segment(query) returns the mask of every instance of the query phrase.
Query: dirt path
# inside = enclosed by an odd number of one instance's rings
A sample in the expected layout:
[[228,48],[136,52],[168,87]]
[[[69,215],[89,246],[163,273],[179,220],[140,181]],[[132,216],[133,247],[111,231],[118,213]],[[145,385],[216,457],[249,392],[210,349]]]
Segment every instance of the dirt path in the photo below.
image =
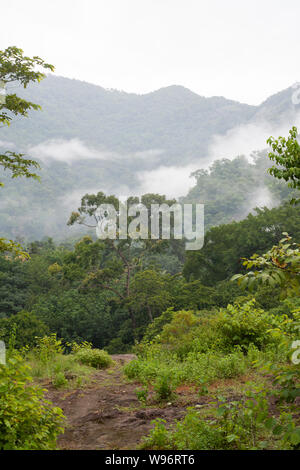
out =
[[49,390],[48,397],[55,405],[61,407],[67,419],[67,425],[64,434],[59,438],[58,445],[60,449],[135,449],[143,436],[147,434],[152,427],[151,421],[156,418],[162,418],[169,422],[182,417],[185,413],[186,406],[172,406],[158,407],[158,406],[143,408],[136,397],[135,390],[139,384],[135,383],[128,383],[125,379],[122,372],[122,366],[127,362],[134,359],[134,355],[116,355],[112,357],[116,362],[115,366],[105,371],[100,371],[95,374],[93,381],[90,385],[82,389],[69,391]]
[[[197,393],[195,387],[186,385],[179,386],[176,390],[176,398],[174,402],[159,405],[155,402],[153,390],[150,394],[150,399],[147,407],[143,407],[136,397],[135,389],[141,384],[129,382],[125,379],[122,366],[136,357],[130,353],[123,355],[112,355],[115,365],[106,370],[96,372],[90,384],[83,388],[75,390],[58,390],[48,385],[47,398],[51,400],[53,404],[62,408],[67,420],[64,434],[58,438],[58,447],[62,449],[91,450],[111,450],[126,449],[133,450],[137,448],[141,442],[142,437],[148,434],[153,427],[152,421],[157,418],[162,418],[169,424],[185,416],[187,407],[192,406],[207,409],[217,389],[229,400],[238,400],[242,397],[241,388],[251,377],[245,376],[229,379],[218,380],[209,386],[209,395],[201,396]],[[272,402],[275,414],[276,408]]]

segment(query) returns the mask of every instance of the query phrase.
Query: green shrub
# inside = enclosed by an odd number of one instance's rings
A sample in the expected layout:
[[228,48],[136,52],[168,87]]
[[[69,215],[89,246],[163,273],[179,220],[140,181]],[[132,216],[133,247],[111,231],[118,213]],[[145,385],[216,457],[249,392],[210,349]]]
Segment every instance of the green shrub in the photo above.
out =
[[275,322],[275,318],[260,309],[255,308],[255,301],[254,299],[241,305],[237,304],[233,305],[228,305],[226,310],[221,310],[216,321],[216,327],[222,336],[223,338],[225,350],[232,350],[235,346],[239,346],[245,351],[247,351],[251,343],[261,349],[269,343],[274,342],[274,339],[270,331]]
[[141,382],[146,383],[150,381],[151,379],[155,379],[160,369],[161,364],[159,362],[148,360],[137,359],[132,361],[125,365],[124,370],[125,375],[130,379],[139,379]]
[[55,388],[60,388],[64,387],[68,384],[68,380],[66,378],[64,373],[62,372],[57,372],[52,380],[52,383]]
[[190,408],[183,420],[178,421],[168,429],[164,420],[160,419],[153,421],[154,427],[140,445],[144,449],[165,450],[169,449],[180,450],[249,450],[272,449],[298,449],[300,442],[300,432],[291,415],[283,412],[277,418],[271,415],[267,391],[258,389],[246,391],[244,397],[238,401],[217,401],[217,407],[211,411],[211,416],[204,419],[200,412]]
[[13,330],[15,333],[14,347],[18,349],[27,346],[35,346],[36,342],[36,337],[44,335],[48,333],[48,327],[40,320],[33,314],[25,311],[22,311],[18,313],[13,315],[8,318],[4,318],[0,319],[0,339],[4,340],[5,344],[9,344],[9,339]]
[[67,346],[71,348],[71,352],[74,354],[75,354],[82,350],[91,350],[92,348],[92,343],[85,341],[78,343],[74,341],[75,342],[69,343],[67,343]]
[[[156,355],[151,356],[150,352],[147,356],[132,361],[124,367],[124,372],[129,379],[137,379],[146,384],[159,379],[164,382],[163,376],[167,376],[172,384],[177,386],[181,383],[187,383],[196,384],[201,380],[208,384],[217,379],[228,378],[235,377],[245,373],[250,364],[248,357],[238,350],[228,354],[213,351],[205,353],[190,352],[184,360],[179,360],[177,355],[156,349]],[[257,353],[254,359],[260,359],[262,354],[259,350]]]
[[[165,349],[177,355],[179,360],[184,360],[191,351],[204,352],[220,349],[221,340],[220,335],[215,326],[215,314],[211,312],[201,312],[201,315],[196,315],[192,312],[183,310],[174,312],[169,308],[162,316],[155,320],[163,319],[164,315],[172,313],[172,317],[168,323],[164,324],[160,334],[155,337],[152,342],[147,342],[145,337],[141,344],[136,347],[137,354],[142,355],[147,351],[147,347],[157,344],[161,344]],[[147,329],[151,329],[151,324]]]
[[192,409],[191,408],[183,420],[178,422],[175,429],[171,437],[172,447],[181,450],[187,449],[192,450],[215,450],[226,449],[227,447],[224,437],[221,432],[220,432],[203,419],[197,412]]
[[24,364],[22,359],[19,355],[15,355],[7,361],[6,366],[0,364],[0,450],[41,450],[54,449],[56,446],[56,440],[58,435],[63,432],[62,424],[64,419],[61,409],[52,406],[52,404],[44,399],[44,391],[39,387],[31,385],[32,378],[29,375],[30,368]]
[[81,348],[75,355],[76,359],[82,364],[99,369],[107,368],[111,365],[113,361],[107,352],[103,350],[86,348]]
[[169,344],[173,346],[183,342],[181,340],[189,341],[193,336],[193,330],[195,326],[199,324],[199,319],[194,315],[192,311],[187,311],[184,310],[173,313],[173,318],[171,322],[164,325],[160,338],[160,342]]
[[129,363],[124,366],[124,372],[126,376],[130,379],[134,379],[139,377],[140,376],[141,368],[141,362],[138,360],[136,359],[129,362]]
[[197,385],[199,386],[198,392],[198,396],[201,397],[209,394],[209,391],[206,385],[206,382],[201,377],[198,381]]
[[161,332],[163,327],[167,324],[171,322],[174,317],[175,313],[173,307],[169,308],[158,317],[157,317],[148,325],[143,338],[146,341],[150,341],[154,340],[156,336],[158,336]]
[[46,364],[50,362],[54,359],[57,354],[61,354],[65,351],[61,340],[56,339],[56,333],[41,338],[37,338],[37,345],[35,349],[35,353],[41,362]]
[[140,402],[144,405],[147,403],[148,393],[148,389],[146,388],[137,388],[135,391],[137,397]]
[[160,418],[159,418],[151,423],[154,424],[154,428],[150,431],[149,436],[144,437],[142,443],[140,447],[141,449],[162,450],[166,450],[171,449],[170,434],[165,425],[166,421]]
[[246,399],[242,399],[237,401],[218,403],[217,414],[219,420],[213,425],[223,434],[229,446],[234,449],[248,450],[259,449],[269,446],[265,440],[266,437],[263,422],[269,417],[269,404],[266,396],[266,392],[260,394],[246,391]]
[[52,384],[57,387],[64,387],[73,388],[78,386],[82,386],[91,381],[91,376],[95,373],[95,369],[79,362],[74,354],[66,354],[58,353],[53,357],[51,361],[46,363],[42,361],[36,351],[26,351],[26,359],[31,368],[31,373],[34,378],[43,379],[50,379]]
[[266,390],[261,387],[257,387],[253,390],[246,390],[244,399],[237,401],[220,403],[217,412],[219,419],[212,425],[223,434],[231,448],[243,450],[274,449],[286,450],[300,447],[300,430],[295,423],[291,414],[281,411],[278,417],[271,414],[270,405],[270,391]]
[[239,353],[240,352],[236,352],[223,356],[225,357],[220,357],[218,361],[216,361],[216,375],[220,378],[232,378],[241,375],[246,372],[247,366],[246,362],[243,357],[243,354]]
[[143,449],[166,450],[170,449],[177,450],[216,450],[223,449],[228,447],[225,439],[221,432],[213,427],[199,416],[199,413],[192,409],[190,409],[185,417],[182,421],[179,421],[168,430],[163,419],[158,419],[154,421],[154,427],[149,434],[144,440],[141,446]]
[[166,372],[162,372],[157,378],[157,379],[154,385],[154,389],[156,393],[156,397],[158,401],[165,401],[170,399],[174,397],[174,393],[175,387],[174,380],[171,374],[171,373]]

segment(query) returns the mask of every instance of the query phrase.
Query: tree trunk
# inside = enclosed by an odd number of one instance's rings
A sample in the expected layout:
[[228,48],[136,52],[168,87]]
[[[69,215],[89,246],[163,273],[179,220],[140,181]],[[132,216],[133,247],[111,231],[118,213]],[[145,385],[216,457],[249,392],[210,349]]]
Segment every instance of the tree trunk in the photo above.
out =
[[149,318],[151,322],[153,322],[153,318],[150,306],[148,305],[147,304],[147,309]]

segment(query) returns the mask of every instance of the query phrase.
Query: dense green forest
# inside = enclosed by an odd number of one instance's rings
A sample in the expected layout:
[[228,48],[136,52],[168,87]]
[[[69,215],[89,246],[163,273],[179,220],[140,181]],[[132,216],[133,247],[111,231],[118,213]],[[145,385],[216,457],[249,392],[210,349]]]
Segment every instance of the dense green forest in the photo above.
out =
[[[185,252],[182,240],[99,240],[81,224],[83,217],[92,215],[103,202],[118,203],[118,199],[110,193],[83,194],[78,212],[69,210],[65,222],[73,238],[56,241],[49,237],[46,222],[51,223],[49,200],[56,212],[58,197],[63,198],[65,186],[76,189],[71,168],[62,163],[58,174],[50,165],[42,168],[43,179],[41,184],[33,180],[38,178],[38,162],[26,159],[23,154],[7,151],[0,155],[0,167],[6,171],[3,188],[12,204],[18,187],[23,189],[24,205],[16,210],[18,217],[10,218],[11,206],[1,213],[0,264],[0,340],[6,344],[7,364],[0,364],[0,449],[56,449],[64,427],[69,430],[61,408],[68,406],[61,395],[58,407],[46,399],[42,387],[46,384],[55,399],[61,391],[83,394],[87,388],[92,394],[97,380],[102,394],[119,372],[122,381],[115,386],[115,395],[121,395],[127,386],[134,387],[136,398],[133,409],[126,401],[103,419],[113,420],[118,415],[134,413],[144,421],[154,412],[155,419],[145,436],[140,435],[138,446],[145,449],[213,450],[218,449],[300,449],[299,406],[300,220],[299,190],[300,186],[300,151],[297,129],[293,128],[287,138],[269,139],[270,151],[255,154],[251,163],[244,157],[214,162],[209,169],[195,172],[196,184],[180,202],[204,202],[206,207],[206,230],[204,246],[201,250]],[[40,81],[44,75],[33,71],[36,65],[52,70],[52,66],[37,58],[24,57],[20,49],[11,48],[0,52],[0,77],[24,85]],[[10,94],[0,109],[0,122],[6,125],[17,115],[25,117],[30,110],[38,111],[38,106],[27,100]],[[131,198],[146,205],[175,202],[160,194],[145,194],[139,198]],[[37,207],[36,219],[22,220],[23,208],[32,205],[32,197],[45,209],[44,220]],[[128,106],[129,96],[112,92],[109,96],[118,110]],[[28,236],[27,223],[35,240],[7,240],[8,234]],[[100,426],[102,417],[87,414],[85,420]],[[82,178],[91,184],[89,166],[81,170]],[[180,407],[182,416],[173,419],[166,413]],[[185,91],[182,101],[189,109],[193,107],[186,97],[196,98]],[[274,201],[273,208],[262,207],[266,196]],[[130,358],[125,365],[118,363],[120,356]],[[38,224],[42,224],[44,237],[39,237]],[[233,103],[227,103],[231,117]],[[101,93],[107,98],[109,92],[99,89]],[[220,121],[226,121],[220,110]],[[17,177],[28,177],[27,183]],[[13,185],[7,180],[13,176]]]
[[[280,241],[283,232],[287,232],[297,241],[300,236],[300,206],[293,207],[288,203],[277,208],[258,210],[256,215],[251,214],[242,221],[211,228],[206,234],[204,247],[199,251],[191,252],[185,257],[184,248],[173,243],[158,252],[152,247],[145,251],[144,247],[124,246],[124,253],[133,264],[130,296],[126,298],[119,297],[124,294],[126,273],[117,254],[111,248],[85,235],[74,247],[56,244],[50,239],[29,244],[26,250],[30,255],[30,260],[1,258],[1,286],[0,318],[8,317],[0,323],[7,324],[7,336],[13,322],[20,321],[20,328],[24,329],[23,318],[31,318],[37,322],[37,327],[42,327],[68,341],[90,341],[97,347],[106,347],[111,352],[128,352],[136,339],[141,339],[150,320],[147,310],[150,304],[153,318],[161,315],[167,308],[172,307],[176,310],[187,309],[214,309],[225,306],[236,298],[244,295],[243,291],[229,280],[235,273],[244,273],[241,257],[249,257],[254,253],[262,254]],[[279,293],[266,287],[262,293],[257,293],[260,305],[266,309],[280,307]],[[88,281],[89,274],[99,275],[109,269],[117,270],[106,277],[111,286],[117,285],[115,293],[104,287],[100,278],[94,283]],[[25,346],[29,339],[20,331],[21,346]],[[136,323],[133,329],[130,318],[130,308],[134,311]]]

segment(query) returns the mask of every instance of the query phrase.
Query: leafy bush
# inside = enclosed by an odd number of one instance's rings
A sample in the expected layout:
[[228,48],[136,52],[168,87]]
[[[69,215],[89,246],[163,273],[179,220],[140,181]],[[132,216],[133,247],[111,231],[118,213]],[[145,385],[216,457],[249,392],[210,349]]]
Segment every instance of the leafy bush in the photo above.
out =
[[[184,360],[180,361],[176,355],[169,353],[156,351],[156,355],[151,356],[150,353],[145,357],[140,358],[131,362],[125,366],[124,371],[126,375],[129,379],[137,379],[144,383],[150,383],[156,380],[160,377],[168,376],[174,387],[184,383],[196,384],[201,380],[207,383],[211,383],[214,380],[218,379],[235,377],[245,373],[250,363],[249,359],[240,350],[226,355],[220,352],[200,353],[192,352],[188,354]],[[257,351],[255,359],[260,359],[261,352]]]
[[279,413],[279,417],[272,416],[269,399],[270,391],[257,387],[255,390],[246,390],[244,400],[220,403],[216,412],[220,419],[212,425],[221,432],[225,437],[227,442],[235,449],[248,450],[279,448],[280,450],[299,447],[300,443],[300,429],[297,428],[292,416],[284,411]]
[[275,341],[269,330],[273,327],[276,319],[262,310],[255,308],[255,301],[254,299],[241,305],[237,304],[233,305],[228,305],[226,310],[221,310],[217,320],[216,327],[222,335],[225,349],[231,350],[238,345],[245,351],[249,348],[251,343],[261,349],[269,343]]
[[92,348],[92,343],[85,341],[84,341],[80,343],[76,343],[75,341],[71,343],[67,343],[67,347],[68,345],[71,349],[71,352],[74,354],[78,353],[79,351],[86,350],[91,350]]
[[140,402],[144,405],[147,403],[148,393],[148,389],[146,388],[137,388],[135,391],[137,397]]
[[212,327],[212,323],[213,315],[206,312],[197,316],[191,311],[182,310],[174,312],[169,308],[163,315],[154,321],[159,320],[163,321],[167,317],[172,314],[171,320],[163,325],[159,335],[158,335],[149,343],[144,339],[140,345],[136,348],[136,352],[143,354],[145,347],[154,343],[159,344],[166,350],[171,351],[177,355],[180,360],[184,360],[190,351],[194,351],[205,352],[209,350],[217,348],[218,340],[216,329]]
[[130,379],[140,379],[142,383],[147,383],[150,379],[155,379],[160,369],[161,363],[154,361],[149,361],[141,359],[137,359],[132,361],[125,365],[124,370],[126,376]]
[[33,314],[25,311],[22,311],[16,314],[15,314],[8,318],[0,319],[0,339],[4,340],[7,345],[12,331],[13,329],[15,332],[15,342],[14,347],[18,349],[27,346],[34,346],[36,343],[36,337],[44,335],[48,333],[48,329],[46,325]]
[[166,421],[159,418],[151,423],[154,424],[154,428],[150,431],[149,436],[143,438],[143,441],[141,445],[141,449],[162,450],[167,450],[171,448],[170,435],[165,425]]
[[58,435],[63,432],[62,426],[64,418],[61,409],[52,406],[49,401],[44,400],[44,392],[41,388],[31,385],[32,378],[29,375],[30,368],[24,364],[22,359],[19,355],[15,355],[7,360],[7,366],[0,365],[0,450],[40,450],[54,449],[56,446],[56,440]]
[[278,328],[274,330],[274,334],[277,332],[282,341],[279,349],[284,359],[281,361],[275,361],[270,358],[257,364],[260,366],[263,371],[273,375],[273,381],[276,386],[276,391],[275,393],[281,402],[294,403],[297,398],[300,397],[300,370],[299,366],[300,346],[299,336],[300,324],[300,308],[292,311],[293,320],[287,319],[283,317],[283,327],[290,333],[282,337],[282,331]]
[[216,371],[216,375],[221,378],[232,378],[241,375],[246,372],[247,366],[248,366],[247,362],[243,359],[243,355],[237,351],[237,352],[226,355],[220,358],[216,363],[215,369]]
[[95,371],[95,369],[79,362],[74,354],[57,354],[52,358],[51,362],[45,363],[38,357],[34,351],[28,351],[26,354],[26,359],[32,370],[31,373],[34,378],[43,379],[49,379],[55,387],[66,387],[71,388],[79,386],[82,386],[90,381],[90,378]]
[[210,404],[218,406],[215,408],[211,408],[210,415],[204,419],[200,412],[192,408],[188,409],[186,416],[168,429],[164,420],[160,419],[153,421],[154,427],[143,441],[141,447],[146,449],[207,450],[223,450],[227,449],[236,450],[283,449],[289,449],[298,448],[300,443],[300,431],[296,426],[291,414],[283,412],[277,417],[271,415],[267,391],[258,388],[254,390],[247,390],[242,400],[229,402],[221,400]]
[[62,372],[57,372],[52,380],[52,384],[53,384],[55,388],[60,388],[64,387],[68,384],[68,380],[66,378],[64,373]]
[[81,348],[75,355],[76,359],[81,363],[95,368],[101,369],[109,367],[113,362],[111,358],[107,352],[103,350],[87,348]]
[[161,316],[155,318],[148,326],[145,332],[144,336],[144,340],[147,341],[152,341],[157,336],[161,333],[163,326],[171,322],[174,316],[174,310],[173,308],[169,308],[164,312],[160,315]]
[[56,338],[56,333],[46,336],[37,339],[37,345],[35,349],[36,354],[42,362],[46,364],[53,360],[56,355],[64,352],[64,348],[61,341]]
[[143,449],[166,450],[164,449],[185,450],[216,450],[223,449],[227,447],[226,441],[220,431],[214,428],[204,421],[195,410],[190,409],[185,417],[182,421],[179,421],[168,430],[163,419],[158,419],[153,422],[155,426],[150,432],[149,436],[145,438],[141,446]]
[[158,376],[156,381],[154,385],[154,389],[156,393],[156,398],[160,401],[164,401],[170,399],[175,396],[174,395],[174,391],[175,387],[173,379],[172,374],[167,372],[163,372]]
[[164,325],[163,330],[160,336],[160,341],[163,343],[174,344],[178,344],[178,339],[188,336],[189,340],[193,329],[199,322],[198,318],[190,311],[183,310],[175,313],[171,322]]
[[[24,348],[23,350],[27,363],[30,365],[33,378],[46,379],[50,379],[54,387],[58,388],[63,387],[71,388],[84,385],[90,381],[90,376],[95,372],[93,367],[82,363],[78,360],[77,353],[92,346],[88,343],[79,344],[75,343],[63,345],[61,340],[57,340],[55,334],[38,339],[38,344],[34,349]],[[71,353],[66,354],[67,349],[71,349]]]

